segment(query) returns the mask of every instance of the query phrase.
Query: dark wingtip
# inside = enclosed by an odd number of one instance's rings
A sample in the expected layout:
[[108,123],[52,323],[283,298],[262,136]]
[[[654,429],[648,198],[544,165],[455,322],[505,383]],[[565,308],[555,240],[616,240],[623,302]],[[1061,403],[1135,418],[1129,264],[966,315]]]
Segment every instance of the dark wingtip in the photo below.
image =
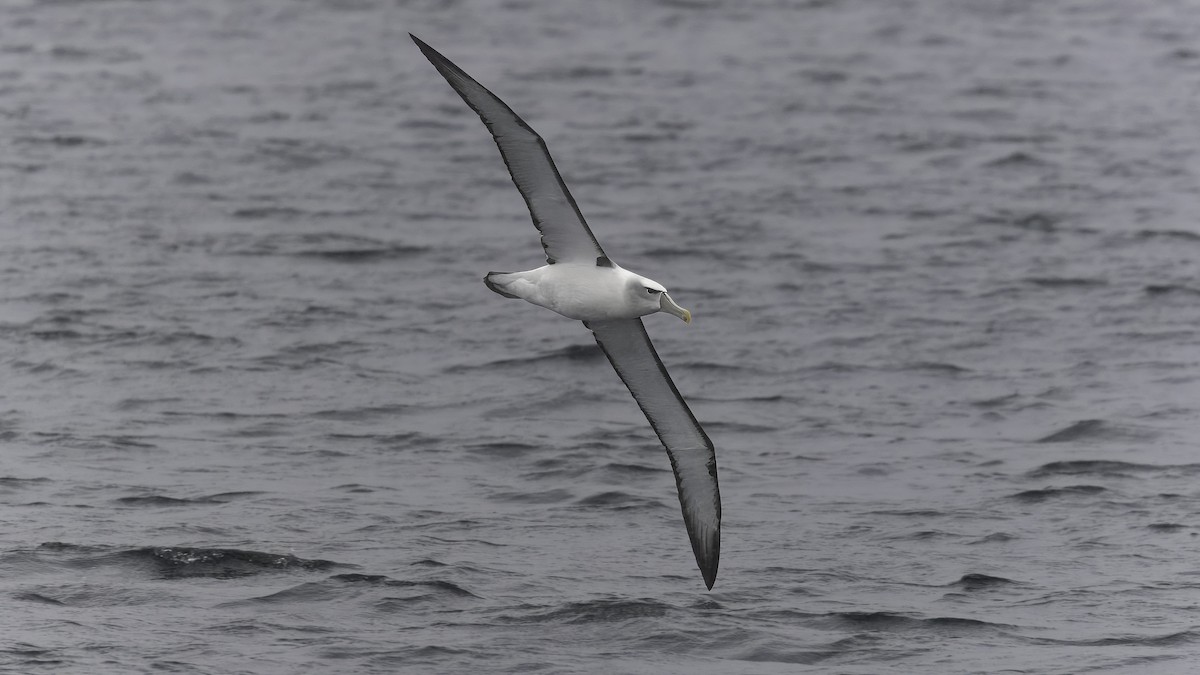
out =
[[439,53],[423,41],[410,32],[410,37],[426,57],[432,61],[434,61],[434,55],[435,55],[444,59]]
[[719,564],[720,542],[719,529],[708,534],[707,541],[699,540],[693,540],[697,563],[708,590],[712,589],[716,579]]
[[708,590],[712,590],[716,580],[718,565],[718,560],[715,551],[711,560],[707,561],[705,565],[700,567],[703,578]]

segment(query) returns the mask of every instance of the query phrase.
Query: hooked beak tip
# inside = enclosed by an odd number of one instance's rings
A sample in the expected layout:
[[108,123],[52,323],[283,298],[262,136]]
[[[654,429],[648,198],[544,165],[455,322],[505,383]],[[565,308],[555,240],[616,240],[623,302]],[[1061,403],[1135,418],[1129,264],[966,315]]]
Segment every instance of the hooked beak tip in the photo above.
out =
[[662,293],[660,300],[660,310],[676,316],[682,319],[685,323],[690,324],[692,320],[692,316],[690,311],[679,306],[673,301],[667,293]]

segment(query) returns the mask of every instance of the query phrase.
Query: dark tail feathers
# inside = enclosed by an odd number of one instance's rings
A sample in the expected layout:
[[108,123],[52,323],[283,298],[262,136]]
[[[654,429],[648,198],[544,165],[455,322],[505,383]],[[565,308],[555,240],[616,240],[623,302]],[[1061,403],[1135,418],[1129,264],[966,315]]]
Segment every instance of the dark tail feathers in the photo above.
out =
[[483,279],[486,286],[494,292],[508,298],[519,298],[519,296],[510,293],[506,291],[490,278],[494,275],[505,275],[511,273],[501,272],[489,272]]

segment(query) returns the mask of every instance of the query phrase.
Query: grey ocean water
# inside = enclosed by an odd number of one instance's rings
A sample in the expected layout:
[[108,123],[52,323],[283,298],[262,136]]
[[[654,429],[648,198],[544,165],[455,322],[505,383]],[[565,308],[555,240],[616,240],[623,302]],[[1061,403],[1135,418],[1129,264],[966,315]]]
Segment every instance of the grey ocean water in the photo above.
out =
[[[603,673],[1188,673],[1200,669],[1200,179],[1200,2],[1088,0],[389,2],[384,0],[143,2],[5,2],[0,39],[0,670],[15,673]],[[543,134],[597,235],[615,261],[660,280],[697,317],[691,328],[664,314],[646,320],[660,354],[717,446],[725,514],[721,569],[713,592],[705,591],[687,542],[665,453],[582,325],[487,291],[482,273],[541,265],[537,235],[487,133],[407,38],[411,30],[491,87]]]

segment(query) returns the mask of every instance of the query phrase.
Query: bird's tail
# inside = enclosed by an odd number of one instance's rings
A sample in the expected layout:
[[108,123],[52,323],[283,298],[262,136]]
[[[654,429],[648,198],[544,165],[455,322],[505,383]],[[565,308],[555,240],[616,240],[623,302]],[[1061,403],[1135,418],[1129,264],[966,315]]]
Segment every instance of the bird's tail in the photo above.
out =
[[513,281],[514,273],[502,272],[489,272],[484,278],[484,282],[487,287],[494,292],[508,298],[519,298],[519,296],[505,290],[506,286]]

